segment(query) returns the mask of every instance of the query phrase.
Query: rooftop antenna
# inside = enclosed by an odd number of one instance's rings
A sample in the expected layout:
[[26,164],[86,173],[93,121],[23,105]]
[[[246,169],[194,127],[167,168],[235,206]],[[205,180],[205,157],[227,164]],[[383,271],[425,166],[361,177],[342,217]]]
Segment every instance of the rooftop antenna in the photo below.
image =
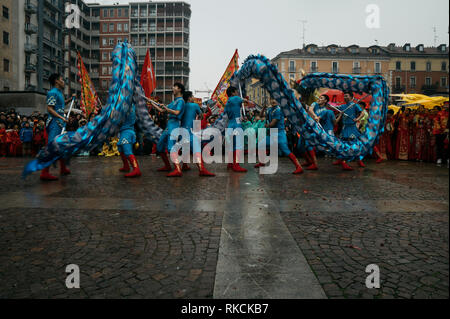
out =
[[305,25],[307,22],[307,20],[299,20],[302,24],[302,44],[304,49],[306,45],[305,42],[305,36],[306,30]]
[[434,47],[436,47],[438,38],[437,33],[436,27],[433,27],[434,37]]

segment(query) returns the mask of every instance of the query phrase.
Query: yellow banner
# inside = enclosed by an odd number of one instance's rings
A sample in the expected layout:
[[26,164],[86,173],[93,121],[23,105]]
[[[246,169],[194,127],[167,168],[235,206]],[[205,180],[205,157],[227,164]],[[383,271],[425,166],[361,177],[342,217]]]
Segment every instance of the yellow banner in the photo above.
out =
[[223,108],[226,104],[228,100],[228,95],[227,97],[226,91],[229,86],[229,82],[233,74],[239,69],[238,60],[239,59],[238,50],[236,50],[219,83],[213,93],[211,99],[217,102]]

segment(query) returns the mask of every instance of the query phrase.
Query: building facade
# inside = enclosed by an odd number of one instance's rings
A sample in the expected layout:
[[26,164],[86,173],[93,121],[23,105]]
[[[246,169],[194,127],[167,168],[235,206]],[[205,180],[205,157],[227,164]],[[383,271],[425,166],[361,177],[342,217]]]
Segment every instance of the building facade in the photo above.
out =
[[[79,52],[102,101],[106,101],[112,74],[111,52],[120,41],[127,41],[132,44],[137,54],[140,71],[148,48],[154,65],[157,81],[155,93],[163,102],[169,102],[172,98],[172,87],[175,82],[180,82],[189,87],[189,32],[191,12],[190,5],[184,2],[135,2],[125,5],[111,5],[87,4],[82,0],[3,0],[0,9],[0,29],[2,40],[0,47],[0,92],[8,91],[31,92],[43,95],[51,88],[47,77],[56,72],[63,74],[66,80],[66,94],[80,93],[81,89],[79,82],[77,64],[77,52]],[[77,5],[80,10],[80,28],[66,28],[65,21],[69,13],[64,12],[66,2]]]
[[[388,83],[392,93],[448,94],[448,47],[444,44],[437,47],[425,47],[421,44],[414,48],[407,44],[401,48],[392,43],[385,47],[376,45],[368,47],[362,47],[355,45],[344,47],[333,45],[324,46],[320,47],[314,44],[310,44],[303,48],[280,53],[272,61],[278,68],[286,80],[299,79],[304,74],[320,72],[360,75],[382,75]],[[412,74],[410,68],[414,69]]]

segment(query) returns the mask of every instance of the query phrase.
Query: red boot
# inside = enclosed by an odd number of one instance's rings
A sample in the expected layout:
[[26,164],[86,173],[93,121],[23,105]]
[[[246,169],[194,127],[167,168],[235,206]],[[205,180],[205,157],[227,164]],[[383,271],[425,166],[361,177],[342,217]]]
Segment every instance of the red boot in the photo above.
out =
[[182,167],[182,171],[189,171],[192,169],[187,165],[189,164],[183,163]]
[[165,165],[164,167],[158,169],[158,171],[162,172],[167,171],[171,172],[171,166],[168,158],[167,153],[164,152],[159,154],[163,161]]
[[258,168],[263,167],[266,165],[262,163],[257,163],[258,164],[254,165],[254,168]]
[[241,150],[237,150],[236,149],[233,163],[233,167],[232,168],[234,172],[247,172],[247,169],[243,168],[239,165],[239,158],[241,158],[241,156],[240,156],[242,152]]
[[376,164],[379,164],[383,162],[385,160],[381,157],[380,157],[376,160]]
[[307,167],[306,170],[318,170],[317,161],[316,155],[314,150],[310,150],[312,151],[308,151],[311,161],[312,159],[312,164]]
[[228,158],[232,157],[232,159],[233,163],[228,163],[227,168],[227,170],[234,168],[233,167],[235,152],[232,153],[230,152],[229,151]]
[[344,162],[343,161],[342,159],[340,159],[336,160],[336,161],[331,164],[333,165],[340,165]]
[[310,157],[309,151],[304,152],[306,153],[301,154],[302,156],[306,161],[303,163],[301,163],[301,166],[309,166],[313,164],[312,159]]
[[60,175],[68,175],[72,172],[66,167],[65,162],[63,159],[60,159]]
[[379,150],[377,146],[373,146],[375,147],[373,148],[375,153],[377,157],[376,163],[378,164],[384,161],[383,160],[383,159]]
[[123,167],[118,170],[121,172],[128,172],[130,171],[130,167],[127,159],[124,153],[122,152],[120,153],[121,157],[121,158],[123,162]]
[[362,161],[361,159],[360,161],[359,159],[358,164],[360,167],[365,168],[366,167]]
[[130,178],[139,177],[142,175],[136,159],[134,155],[127,156],[130,163],[132,168],[133,168],[132,172],[129,173],[125,175],[125,177]]
[[181,165],[178,163],[173,164],[175,165],[175,169],[170,173],[165,176],[169,177],[182,177]]
[[353,168],[346,163],[346,161],[342,161],[342,166],[343,170],[348,171],[350,171],[355,170]]
[[289,158],[296,167],[296,170],[292,173],[295,174],[302,174],[303,172],[302,166],[301,166],[296,157],[293,153],[290,153],[289,156]]
[[195,154],[196,157],[198,162],[197,165],[199,169],[199,176],[213,177],[216,176],[216,175],[208,171],[204,166],[203,160],[201,156],[201,153],[199,153]]
[[157,153],[157,144],[154,143],[152,147],[152,152],[151,153],[152,155]]
[[46,181],[51,181],[58,180],[58,178],[54,176],[49,173],[49,167],[45,168],[41,171],[40,179]]

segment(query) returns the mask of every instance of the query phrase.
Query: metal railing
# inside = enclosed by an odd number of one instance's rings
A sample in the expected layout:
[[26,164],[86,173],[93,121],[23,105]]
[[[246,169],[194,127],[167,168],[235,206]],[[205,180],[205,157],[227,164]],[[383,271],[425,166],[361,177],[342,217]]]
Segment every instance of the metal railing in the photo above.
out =
[[25,67],[25,71],[28,72],[36,72],[36,65],[29,63],[30,64],[26,64]]
[[359,67],[353,67],[352,73],[356,74],[360,74],[361,72],[361,68]]
[[26,23],[28,24],[25,24],[25,32],[28,33],[37,33],[38,31],[38,27],[30,23]]

